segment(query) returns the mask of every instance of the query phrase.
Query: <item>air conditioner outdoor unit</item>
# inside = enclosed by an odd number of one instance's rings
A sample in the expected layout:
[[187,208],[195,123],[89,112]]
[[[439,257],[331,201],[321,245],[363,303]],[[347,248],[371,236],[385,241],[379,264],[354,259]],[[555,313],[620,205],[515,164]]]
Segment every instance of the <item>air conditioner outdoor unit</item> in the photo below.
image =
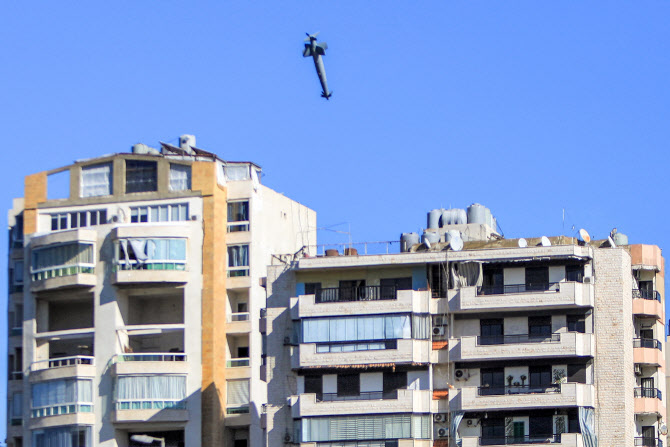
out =
[[583,279],[583,283],[586,284],[592,284],[593,282],[593,277],[589,276],[585,276]]
[[641,366],[640,364],[635,364],[634,367],[634,371],[635,375],[642,375],[642,371]]
[[443,326],[434,326],[432,330],[433,335],[436,336],[441,336],[445,335],[445,327]]
[[458,381],[462,381],[466,380],[470,377],[469,370],[465,369],[456,369],[454,373],[455,380]]
[[284,437],[284,442],[287,443],[291,443],[292,441],[292,437],[290,433],[286,433]]
[[449,433],[449,430],[445,428],[440,428],[437,433],[438,435],[438,437],[443,438],[448,437]]
[[446,415],[442,413],[437,413],[433,415],[434,421],[435,422],[439,423],[440,422],[445,422],[446,420]]

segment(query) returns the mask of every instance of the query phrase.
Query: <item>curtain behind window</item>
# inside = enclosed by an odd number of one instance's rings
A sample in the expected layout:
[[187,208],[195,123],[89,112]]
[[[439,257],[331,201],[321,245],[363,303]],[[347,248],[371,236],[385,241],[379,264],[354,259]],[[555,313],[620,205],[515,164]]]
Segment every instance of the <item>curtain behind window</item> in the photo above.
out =
[[250,400],[249,397],[249,382],[248,378],[243,380],[231,380],[227,381],[227,405],[232,406],[237,406],[248,405]]
[[91,427],[87,426],[65,426],[33,431],[33,447],[92,447],[91,436]]
[[169,189],[172,191],[176,191],[191,190],[191,166],[186,165],[174,164],[170,164],[169,185]]
[[135,400],[137,401],[166,400],[178,401],[186,398],[186,376],[152,375],[154,376],[120,376],[117,380],[117,400]]
[[81,197],[88,197],[110,195],[112,194],[112,164],[101,164],[103,165],[98,165],[83,167],[81,171],[81,182],[80,193]]
[[248,245],[240,245],[238,246],[228,246],[228,266],[231,267],[249,266],[248,253]]

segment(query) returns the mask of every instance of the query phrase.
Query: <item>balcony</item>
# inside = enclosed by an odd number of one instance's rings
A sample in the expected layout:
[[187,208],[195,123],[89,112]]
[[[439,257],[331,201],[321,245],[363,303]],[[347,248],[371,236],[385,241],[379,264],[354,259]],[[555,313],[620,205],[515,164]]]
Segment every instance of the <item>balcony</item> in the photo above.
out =
[[553,447],[583,447],[584,445],[581,434],[575,433],[565,433],[556,435],[550,434],[541,436],[533,435],[535,436],[487,437],[462,437],[462,442],[461,447],[476,447],[485,446],[496,447],[512,445],[518,445],[549,444]]
[[450,411],[469,411],[544,408],[575,406],[593,406],[593,385],[574,383],[563,383],[542,386],[480,387],[465,387],[450,393]]
[[96,282],[95,270],[97,233],[95,231],[79,229],[60,233],[53,233],[34,238],[30,244],[32,248],[30,272],[32,280],[30,286],[31,291],[38,292],[49,290],[73,288],[86,288],[95,286]]
[[468,336],[450,341],[450,360],[455,361],[502,359],[550,358],[557,357],[593,356],[595,339],[591,334],[586,334],[570,332],[552,334],[545,336],[540,336],[524,334],[487,337],[475,336]]
[[659,292],[655,291],[633,289],[632,293],[633,295],[633,314],[655,318],[664,322],[664,308],[661,300],[661,296]]
[[78,355],[77,356],[59,357],[42,360],[32,363],[31,368],[30,381],[35,382],[59,379],[79,377],[95,377],[94,357],[90,356]]
[[583,307],[594,307],[594,296],[593,285],[575,282],[559,282],[528,286],[524,284],[497,286],[467,287],[459,289],[452,289],[448,291],[450,311],[455,312],[480,312],[484,310],[498,310],[502,311],[519,310],[524,310],[530,307],[538,310]]
[[634,446],[649,447],[663,447],[663,442],[661,438],[656,439],[652,437],[634,437]]
[[308,368],[318,368],[324,365],[339,366],[369,365],[390,363],[401,364],[425,364],[430,363],[431,345],[429,340],[398,339],[400,340],[379,340],[367,342],[363,341],[347,342],[345,350],[335,352],[330,349],[334,346],[340,348],[343,344],[318,345],[314,343],[301,345],[293,350],[291,361],[293,369]]
[[230,334],[234,333],[243,334],[251,332],[250,312],[236,312],[228,315],[226,327],[226,332]]
[[375,392],[362,392],[356,395],[348,396],[339,396],[335,393],[318,394],[302,394],[293,398],[294,402],[291,408],[293,418],[339,415],[351,415],[367,413],[383,414],[388,413],[426,413],[431,412],[432,392],[428,390],[416,390],[400,389],[395,391],[385,393],[381,391]]
[[[349,289],[343,294],[340,288],[326,289],[321,289],[321,294],[305,295],[291,299],[292,317],[296,319],[313,317],[334,316],[351,314],[354,308],[357,315],[412,312],[417,313],[427,313],[430,309],[430,291],[398,290],[391,288],[376,286],[367,286],[363,288]],[[364,297],[371,297],[375,299],[344,300],[340,298]],[[354,292],[360,289],[368,290],[360,293]],[[386,290],[393,289],[393,294]]]
[[188,368],[187,358],[185,354],[173,352],[167,353],[153,353],[146,352],[142,353],[128,353],[115,355],[112,359],[112,365],[111,373],[117,375],[129,375],[138,374],[142,375],[151,374],[188,374]]
[[661,367],[665,367],[665,359],[662,353],[662,342],[654,339],[643,339],[637,338],[633,340],[633,345],[634,363],[641,364],[647,364]]
[[186,401],[158,400],[153,401],[119,401],[115,402],[115,408],[112,414],[112,422],[117,423],[167,422],[174,423],[183,423],[189,421],[189,414],[186,408]]
[[638,387],[634,389],[635,413],[655,414],[663,416],[665,415],[665,408],[663,404],[662,392],[658,389],[654,388],[642,388]]

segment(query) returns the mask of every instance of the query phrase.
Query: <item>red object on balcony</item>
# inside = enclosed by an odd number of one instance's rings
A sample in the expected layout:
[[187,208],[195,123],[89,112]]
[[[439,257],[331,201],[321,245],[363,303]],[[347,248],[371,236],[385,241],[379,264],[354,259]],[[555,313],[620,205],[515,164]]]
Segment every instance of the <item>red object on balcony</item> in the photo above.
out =
[[440,390],[437,389],[433,390],[433,400],[446,399],[448,396],[449,390],[447,389]]
[[435,350],[439,350],[447,348],[448,344],[448,341],[446,340],[440,340],[436,341],[433,341],[432,344],[432,349]]

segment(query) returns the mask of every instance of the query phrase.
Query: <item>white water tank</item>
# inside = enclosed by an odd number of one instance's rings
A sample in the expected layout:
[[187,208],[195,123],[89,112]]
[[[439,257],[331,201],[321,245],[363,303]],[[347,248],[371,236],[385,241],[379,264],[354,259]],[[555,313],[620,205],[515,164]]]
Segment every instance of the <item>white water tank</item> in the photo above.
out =
[[428,213],[427,218],[427,228],[431,229],[435,229],[439,228],[439,222],[442,211],[441,209],[433,209]]
[[409,252],[413,245],[419,244],[420,238],[417,233],[411,232],[413,233],[402,233],[400,240],[400,252]]

